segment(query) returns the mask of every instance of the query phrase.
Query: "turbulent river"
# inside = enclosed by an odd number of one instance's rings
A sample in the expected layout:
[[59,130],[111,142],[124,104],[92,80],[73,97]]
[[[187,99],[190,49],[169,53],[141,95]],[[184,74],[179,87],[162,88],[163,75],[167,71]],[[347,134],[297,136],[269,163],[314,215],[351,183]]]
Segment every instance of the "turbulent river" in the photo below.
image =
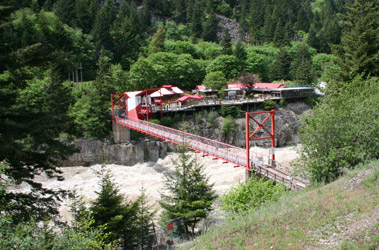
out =
[[[160,192],[164,192],[164,172],[174,170],[173,160],[175,161],[178,157],[178,153],[169,153],[164,159],[160,159],[156,162],[139,163],[133,166],[124,166],[112,164],[103,165],[103,167],[110,170],[113,176],[113,179],[122,194],[129,200],[135,200],[140,194],[140,190],[143,186],[146,194],[151,205],[158,209],[159,207],[158,201],[160,197]],[[36,180],[43,183],[44,187],[56,190],[60,189],[74,191],[74,190],[86,200],[89,201],[96,199],[96,192],[100,191],[98,174],[95,173],[102,168],[101,164],[88,167],[79,166],[75,167],[62,167],[64,181],[59,181],[55,179],[50,179],[43,175],[37,177]],[[220,160],[213,160],[212,157],[204,157],[200,154],[191,153],[194,157],[198,157],[199,162],[204,166],[204,172],[209,178],[210,183],[214,183],[214,188],[219,195],[223,194],[227,190],[232,186],[240,182],[244,181],[246,171],[242,168],[235,168],[229,163],[225,164]],[[276,148],[276,160],[281,163],[282,167],[287,171],[291,171],[290,162],[297,157],[296,147]],[[70,200],[65,200],[60,207],[60,212],[64,220],[69,221],[72,219],[69,206]],[[28,191],[29,187],[25,184],[16,188],[19,192]],[[268,149],[254,148],[252,150],[268,154]]]

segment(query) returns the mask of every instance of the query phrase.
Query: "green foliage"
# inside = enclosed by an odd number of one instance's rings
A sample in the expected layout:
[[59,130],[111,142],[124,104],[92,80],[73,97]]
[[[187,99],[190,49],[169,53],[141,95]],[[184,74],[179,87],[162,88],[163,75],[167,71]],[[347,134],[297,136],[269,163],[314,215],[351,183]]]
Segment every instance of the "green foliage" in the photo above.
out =
[[352,4],[347,4],[347,14],[342,16],[343,22],[341,22],[343,29],[342,39],[341,44],[333,46],[333,52],[337,57],[336,62],[340,69],[339,72],[338,77],[341,82],[351,81],[353,79],[357,76],[362,76],[363,80],[370,77],[379,76],[379,71],[378,67],[379,61],[379,39],[377,35],[379,31],[379,22],[377,19],[379,12],[377,1],[373,0],[365,1],[357,0]]
[[234,118],[230,115],[228,115],[223,121],[221,130],[223,135],[226,136],[230,133],[233,132],[234,132],[238,129],[237,128]]
[[316,74],[313,68],[312,62],[311,55],[306,45],[302,44],[298,50],[297,50],[294,61],[291,64],[291,71],[292,79],[293,79],[300,83],[305,84],[312,84],[315,82],[316,78]]
[[285,99],[281,99],[279,102],[279,104],[282,108],[283,107],[287,106],[288,103],[287,102]]
[[219,56],[222,55],[222,47],[219,45],[215,43],[209,42],[200,42],[196,45],[199,47],[203,50],[203,52],[205,59],[210,60],[214,59]]
[[216,111],[211,111],[210,113],[209,111],[207,118],[207,122],[211,124],[213,126],[211,127],[216,127],[217,123],[216,124],[216,120],[219,116],[218,112]]
[[313,110],[313,114],[306,115],[303,119],[304,124],[300,131],[302,150],[299,166],[302,170],[309,174],[313,181],[324,181],[329,182],[337,178],[341,173],[340,168],[353,168],[359,163],[379,156],[376,149],[379,147],[378,121],[379,97],[379,83],[377,78],[373,78],[365,81],[360,78],[356,78],[349,85],[348,91],[340,90],[341,94],[337,96],[327,96]]
[[207,69],[207,73],[211,72],[220,71],[224,73],[227,79],[231,79],[237,77],[242,71],[243,67],[240,61],[235,56],[229,55],[222,55],[213,60],[208,66]]
[[275,105],[276,105],[275,101],[270,100],[267,100],[263,101],[263,109],[266,110],[266,111],[275,109]]
[[232,55],[232,47],[230,34],[228,29],[225,29],[224,31],[223,38],[220,44],[223,48],[222,53],[225,55]]
[[132,65],[130,72],[129,79],[134,89],[138,90],[157,87],[167,84],[173,84],[181,88],[188,89],[194,88],[204,77],[203,72],[191,55],[185,54],[178,55],[172,53],[160,52],[151,55],[147,58],[140,58],[136,63]]
[[136,222],[137,228],[137,233],[138,237],[137,244],[140,249],[151,248],[156,241],[155,237],[154,224],[153,219],[157,210],[152,209],[151,205],[148,204],[148,197],[146,196],[144,187],[140,189],[141,194],[138,199],[138,205]]
[[240,118],[243,113],[244,113],[238,106],[234,105],[221,105],[221,109],[220,112],[223,117],[232,116],[230,117],[236,118]]
[[291,59],[289,54],[287,50],[283,48],[282,48],[278,54],[277,55],[271,71],[271,75],[272,79],[277,80],[287,80],[291,79],[290,75],[290,71]]
[[148,52],[150,55],[155,53],[164,51],[165,39],[165,30],[161,27],[159,26],[156,32],[152,38],[151,43],[150,41]]
[[198,59],[203,57],[202,52],[202,51],[198,49],[195,45],[189,42],[185,41],[172,41],[166,40],[164,46],[164,50],[167,52],[178,54],[189,54],[194,58]]
[[242,183],[230,189],[222,198],[222,204],[221,209],[226,211],[232,215],[252,209],[255,209],[267,202],[273,202],[277,200],[285,193],[286,189],[284,185],[280,184],[276,184],[270,180],[266,180],[263,178],[250,178],[247,184]]
[[332,66],[334,61],[336,57],[335,56],[330,54],[318,53],[312,57],[312,63],[314,68],[317,73],[318,76],[322,76],[323,74],[325,69]]
[[224,74],[223,73],[219,71],[214,71],[216,72],[210,72],[206,75],[204,81],[203,79],[203,84],[208,88],[216,90],[220,90],[226,87],[227,81]]
[[192,232],[193,233],[197,222],[201,219],[206,217],[211,210],[211,205],[217,197],[212,189],[213,185],[208,184],[209,180],[204,174],[202,165],[198,163],[197,159],[192,157],[186,153],[184,148],[182,148],[177,162],[174,162],[175,166],[175,169],[173,173],[166,172],[165,177],[165,187],[171,193],[167,194],[161,194],[161,199],[160,204],[165,211],[165,216],[169,219],[173,219],[178,217],[182,217],[184,222],[182,230],[186,233]]
[[100,187],[101,185],[101,192],[96,192],[98,196],[95,201],[92,202],[90,209],[92,213],[94,221],[94,226],[97,228],[104,228],[104,232],[106,232],[106,242],[108,243],[119,239],[123,239],[123,248],[130,248],[137,244],[138,231],[136,221],[139,205],[139,201],[133,202],[127,202],[121,194],[119,194],[119,188],[113,183],[111,173],[103,169],[98,173],[101,178]]

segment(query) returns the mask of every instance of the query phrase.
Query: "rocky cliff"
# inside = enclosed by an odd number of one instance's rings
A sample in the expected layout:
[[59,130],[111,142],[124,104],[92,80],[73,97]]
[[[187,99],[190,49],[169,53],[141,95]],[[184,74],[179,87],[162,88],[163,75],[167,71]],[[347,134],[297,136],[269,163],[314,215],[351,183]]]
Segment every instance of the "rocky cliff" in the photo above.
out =
[[[245,118],[235,119],[235,131],[231,131],[226,134],[222,133],[223,122],[225,118],[210,112],[204,112],[203,114],[190,117],[185,121],[181,121],[176,127],[179,129],[205,137],[220,141],[240,147],[245,147]],[[302,102],[294,102],[296,103],[291,103],[284,107],[276,106],[275,121],[275,127],[276,147],[279,147],[289,145],[296,145],[298,142],[298,131],[300,124],[300,116],[305,112],[309,111],[310,107],[306,104]],[[271,147],[271,140],[260,140],[253,142],[254,146],[267,147]],[[264,114],[261,114],[256,116],[257,121],[261,121],[268,115]],[[264,131],[260,130],[256,137],[268,136]],[[250,125],[250,131],[254,131],[257,126],[251,122]],[[271,126],[270,122],[266,122],[265,127],[271,130]],[[257,112],[261,110],[253,110]]]
[[167,143],[153,140],[151,139],[145,139],[128,143],[123,143],[115,144],[108,141],[81,139],[76,141],[76,145],[80,151],[80,152],[74,154],[61,164],[64,166],[88,166],[96,164],[111,163],[128,166],[132,166],[139,163],[150,161],[155,162],[160,158],[164,158],[167,154]]

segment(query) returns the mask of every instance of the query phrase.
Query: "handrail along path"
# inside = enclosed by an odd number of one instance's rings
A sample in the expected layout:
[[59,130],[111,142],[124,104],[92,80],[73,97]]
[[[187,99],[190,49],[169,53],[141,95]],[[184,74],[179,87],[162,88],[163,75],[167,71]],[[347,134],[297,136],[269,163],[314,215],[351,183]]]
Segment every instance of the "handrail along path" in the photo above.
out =
[[[250,162],[251,169],[246,166],[246,149],[241,148],[214,140],[189,133],[164,126],[146,121],[130,117],[122,118],[118,116],[114,116],[114,122],[120,125],[154,137],[180,145],[201,153],[218,158],[233,164],[238,167],[243,167],[248,170],[253,170],[257,173],[277,182],[280,182],[292,189],[303,189],[307,186],[303,181],[286,173],[282,170],[269,166],[270,160],[269,155],[253,152],[249,153],[252,155]],[[272,165],[279,166],[278,162]]]

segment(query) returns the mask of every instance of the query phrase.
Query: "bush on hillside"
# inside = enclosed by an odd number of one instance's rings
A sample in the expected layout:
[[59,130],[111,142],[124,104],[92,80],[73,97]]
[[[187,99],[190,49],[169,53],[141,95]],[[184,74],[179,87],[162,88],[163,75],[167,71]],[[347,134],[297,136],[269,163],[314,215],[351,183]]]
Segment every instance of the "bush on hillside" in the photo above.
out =
[[270,100],[265,100],[263,103],[263,109],[266,110],[266,111],[275,109],[275,105],[276,103],[274,101]]
[[233,118],[237,118],[241,117],[244,112],[237,106],[233,105],[223,105],[221,106],[221,110],[220,112],[223,117],[232,116]]
[[221,209],[226,211],[231,214],[235,214],[243,211],[247,211],[258,207],[262,204],[266,202],[272,201],[276,201],[286,190],[285,186],[281,184],[275,184],[274,181],[261,178],[251,178],[248,183],[240,183],[239,185],[232,188],[226,193],[222,199],[222,204]]
[[342,169],[349,169],[353,168],[358,164],[367,160],[378,158],[379,138],[379,79],[375,78],[365,81],[358,78],[351,83],[349,89],[342,94],[334,97],[326,97],[313,109],[313,113],[303,117],[303,125],[299,134],[302,146],[301,157],[297,164],[300,169],[306,174],[310,176],[312,181],[322,181],[329,182],[335,180],[338,176],[342,174]]

